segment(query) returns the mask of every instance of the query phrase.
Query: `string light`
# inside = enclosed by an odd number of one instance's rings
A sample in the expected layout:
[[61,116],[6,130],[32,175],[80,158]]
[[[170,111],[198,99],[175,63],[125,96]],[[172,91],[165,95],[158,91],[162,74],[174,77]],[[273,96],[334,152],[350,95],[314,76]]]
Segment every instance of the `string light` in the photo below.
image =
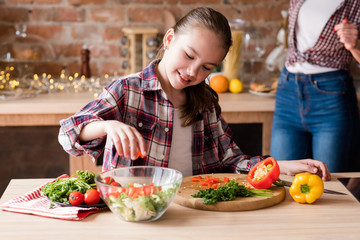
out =
[[63,91],[76,93],[83,92],[87,92],[92,93],[93,97],[97,98],[100,94],[105,86],[115,79],[115,74],[113,78],[108,74],[98,77],[87,78],[77,73],[73,75],[67,75],[64,69],[61,72],[60,76],[56,77],[52,77],[52,75],[47,73],[35,74],[31,77],[24,77],[20,79],[16,78],[15,69],[13,66],[7,66],[3,69],[0,69],[0,99],[7,99],[4,91],[13,93],[13,98],[21,98],[24,91],[31,90],[34,96],[44,93],[50,94]]

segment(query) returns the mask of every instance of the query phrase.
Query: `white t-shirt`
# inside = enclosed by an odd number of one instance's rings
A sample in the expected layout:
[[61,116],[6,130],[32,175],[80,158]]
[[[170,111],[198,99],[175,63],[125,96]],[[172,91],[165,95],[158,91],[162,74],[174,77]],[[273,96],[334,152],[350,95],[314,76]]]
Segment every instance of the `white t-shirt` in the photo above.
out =
[[181,114],[180,109],[176,108],[174,109],[173,130],[172,139],[171,144],[169,162],[168,167],[175,169],[182,172],[184,176],[188,176],[192,175],[192,138],[193,140],[192,133],[192,126],[182,127],[181,125],[182,121],[180,117]]
[[[295,32],[296,30],[297,45],[297,49],[301,52],[303,52],[310,48],[315,44],[319,37],[322,31],[329,19],[336,9],[344,0],[306,0],[301,7],[297,18]],[[302,73],[309,74],[320,73],[337,70],[337,69],[318,66],[319,65],[314,65],[307,62],[296,62],[295,64],[287,67],[288,71],[294,73]]]

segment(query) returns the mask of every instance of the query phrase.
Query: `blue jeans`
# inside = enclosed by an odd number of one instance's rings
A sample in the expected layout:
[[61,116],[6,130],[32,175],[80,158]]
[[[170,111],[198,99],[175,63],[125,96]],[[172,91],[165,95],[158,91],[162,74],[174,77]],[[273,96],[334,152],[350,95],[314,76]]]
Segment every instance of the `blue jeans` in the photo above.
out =
[[319,160],[327,164],[331,172],[352,171],[357,164],[356,159],[357,150],[360,146],[359,139],[359,116],[356,93],[353,84],[352,78],[347,71],[342,70],[318,74],[295,74],[288,72],[285,67],[280,76],[276,96],[276,102],[273,122],[271,142],[271,156],[278,160],[292,160],[308,158]]

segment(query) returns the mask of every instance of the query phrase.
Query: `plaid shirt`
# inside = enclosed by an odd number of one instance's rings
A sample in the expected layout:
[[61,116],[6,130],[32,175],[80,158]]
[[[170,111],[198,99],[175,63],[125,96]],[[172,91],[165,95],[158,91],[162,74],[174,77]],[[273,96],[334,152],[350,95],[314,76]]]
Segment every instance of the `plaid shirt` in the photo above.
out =
[[[174,110],[172,103],[167,100],[154,71],[156,60],[140,73],[130,75],[118,80],[113,81],[110,85],[106,87],[99,98],[91,102],[73,116],[59,122],[61,126],[59,136],[59,140],[65,151],[76,156],[86,153],[92,156],[95,161],[104,150],[103,170],[126,166],[145,165],[167,167],[171,145]],[[211,110],[202,111],[202,118],[193,125],[192,160],[193,174],[224,172],[237,172],[237,170],[247,170],[267,156],[251,158],[243,153],[232,139],[230,129],[214,106]],[[91,121],[113,120],[115,119],[135,127],[144,138],[148,149],[148,156],[133,161],[118,155],[112,142],[106,141],[106,137],[88,142],[79,142],[78,137],[82,128]]]
[[301,7],[305,0],[291,0],[289,10],[289,40],[286,67],[297,62],[308,62],[315,65],[339,69],[348,70],[351,62],[353,58],[351,54],[339,40],[336,33],[333,29],[335,25],[341,23],[343,19],[347,18],[349,22],[358,25],[359,33],[360,36],[360,0],[345,0],[336,10],[330,18],[322,31],[319,38],[313,47],[301,53],[297,48],[297,43],[295,30],[297,17]]

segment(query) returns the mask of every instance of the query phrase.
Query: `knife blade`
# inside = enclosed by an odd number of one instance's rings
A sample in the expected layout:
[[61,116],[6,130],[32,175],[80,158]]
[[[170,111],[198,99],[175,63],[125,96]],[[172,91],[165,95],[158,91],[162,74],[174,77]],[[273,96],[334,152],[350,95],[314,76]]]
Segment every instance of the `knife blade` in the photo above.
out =
[[[324,189],[324,193],[331,194],[342,195],[346,195],[348,194],[332,190],[326,189]],[[284,180],[280,180],[279,178],[279,180],[284,182],[285,184],[285,186],[290,187],[292,184],[292,182]]]
[[[346,195],[348,194],[332,190],[326,189],[324,189],[324,193],[331,194],[342,195]],[[279,178],[278,181],[283,181],[285,185],[285,186],[290,187],[292,184],[292,182],[285,180],[283,180]],[[248,174],[249,172],[250,171],[243,170],[239,170],[237,171],[241,174]]]

